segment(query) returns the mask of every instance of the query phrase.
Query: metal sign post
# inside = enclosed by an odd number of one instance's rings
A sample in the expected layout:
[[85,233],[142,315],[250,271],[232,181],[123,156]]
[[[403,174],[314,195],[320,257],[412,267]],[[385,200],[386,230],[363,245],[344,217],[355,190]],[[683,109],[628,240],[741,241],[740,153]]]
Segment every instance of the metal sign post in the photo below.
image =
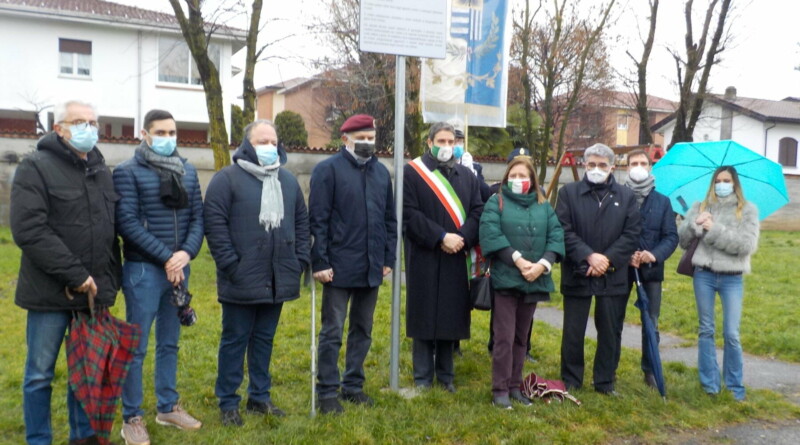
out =
[[359,22],[359,47],[361,51],[396,55],[394,163],[395,198],[397,225],[397,253],[392,276],[392,304],[390,362],[390,388],[394,391],[399,391],[400,307],[401,302],[402,268],[403,184],[406,81],[405,56],[435,58],[444,58],[446,54],[447,28],[447,0],[361,0]]

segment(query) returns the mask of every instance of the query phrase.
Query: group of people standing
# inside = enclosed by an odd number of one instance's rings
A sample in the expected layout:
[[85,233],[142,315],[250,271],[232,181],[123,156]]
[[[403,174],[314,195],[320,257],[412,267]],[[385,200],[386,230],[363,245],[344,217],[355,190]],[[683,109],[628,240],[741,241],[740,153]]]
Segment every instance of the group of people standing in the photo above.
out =
[[[142,372],[150,330],[155,322],[155,367],[156,423],[186,430],[200,429],[203,424],[180,407],[176,378],[181,322],[172,299],[175,288],[188,288],[190,261],[198,255],[204,235],[216,265],[218,299],[223,309],[215,392],[223,425],[241,426],[239,386],[243,383],[245,356],[249,378],[245,411],[258,415],[284,416],[271,399],[270,360],[283,303],[299,298],[301,273],[308,268],[323,286],[317,389],[320,413],[342,413],[342,401],[368,406],[375,402],[364,391],[364,362],[370,347],[379,287],[396,262],[397,223],[390,172],[375,157],[375,120],[366,114],[351,116],[341,127],[343,148],[313,169],[308,208],[297,180],[283,165],[287,162],[272,121],[258,120],[245,127],[244,140],[233,155],[234,164],[215,173],[202,200],[196,169],[178,154],[176,120],[164,109],[147,112],[134,156],[111,172],[96,145],[98,134],[97,113],[91,104],[72,100],[56,107],[54,129],[18,167],[12,191],[10,228],[23,253],[15,303],[28,311],[24,406],[27,443],[51,443],[50,398],[55,360],[75,311],[88,311],[91,303],[110,307],[122,287],[127,321],[138,326],[142,335],[122,391],[123,417],[122,436],[128,445],[150,444],[142,406]],[[599,143],[585,150],[585,178],[562,188],[555,210],[545,198],[530,156],[512,157],[496,193],[491,192],[463,147],[463,134],[448,123],[434,123],[427,138],[428,150],[404,168],[403,221],[407,288],[406,333],[412,340],[414,385],[424,390],[436,383],[455,393],[453,354],[459,340],[470,338],[469,280],[482,253],[490,262],[494,292],[491,400],[502,409],[531,403],[519,390],[534,311],[555,289],[550,273],[556,263],[562,262],[561,289],[564,299],[561,376],[569,389],[582,387],[584,370],[584,334],[593,295],[598,338],[592,385],[598,393],[614,394],[623,320],[631,286],[630,270],[638,269],[652,301],[650,317],[658,319],[664,263],[680,242],[685,247],[697,237],[695,288],[700,323],[700,376],[705,391],[715,394],[721,388],[713,351],[714,291],[721,293],[725,315],[725,383],[738,399],[744,397],[738,329],[742,296],[741,274],[749,271],[749,257],[757,245],[758,225],[756,208],[745,201],[733,167],[717,173],[705,201],[694,206],[679,230],[667,199],[654,190],[647,153],[630,153],[628,178],[624,186],[614,181],[614,151]],[[97,443],[84,411],[68,389],[70,444]],[[337,366],[349,313],[344,374]],[[652,385],[651,364],[642,361],[645,381]],[[120,257],[118,236],[123,240],[124,264]]]

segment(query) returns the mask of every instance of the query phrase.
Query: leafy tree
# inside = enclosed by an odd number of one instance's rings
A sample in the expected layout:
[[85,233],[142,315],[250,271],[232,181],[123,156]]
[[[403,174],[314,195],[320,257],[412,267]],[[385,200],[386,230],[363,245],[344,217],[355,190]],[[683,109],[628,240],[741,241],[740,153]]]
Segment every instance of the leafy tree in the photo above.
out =
[[286,110],[277,114],[274,121],[277,131],[278,138],[282,142],[284,146],[291,147],[306,147],[308,144],[308,136],[302,116],[294,111]]

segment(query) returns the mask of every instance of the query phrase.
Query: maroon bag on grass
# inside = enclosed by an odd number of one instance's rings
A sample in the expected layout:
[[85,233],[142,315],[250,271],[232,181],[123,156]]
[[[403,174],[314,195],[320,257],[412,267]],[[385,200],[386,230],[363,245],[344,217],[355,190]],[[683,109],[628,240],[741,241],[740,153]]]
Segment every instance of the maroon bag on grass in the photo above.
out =
[[561,402],[565,399],[570,400],[580,406],[581,402],[573,396],[568,393],[565,384],[559,380],[551,380],[543,379],[534,373],[531,373],[524,378],[520,387],[521,392],[527,397],[532,400],[536,399],[540,399],[549,404],[554,400]]

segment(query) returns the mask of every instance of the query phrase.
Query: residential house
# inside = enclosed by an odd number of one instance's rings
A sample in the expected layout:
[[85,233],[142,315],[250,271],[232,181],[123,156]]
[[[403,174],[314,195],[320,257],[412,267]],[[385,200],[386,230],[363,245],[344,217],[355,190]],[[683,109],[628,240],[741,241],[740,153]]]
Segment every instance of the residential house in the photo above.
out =
[[316,77],[309,78],[299,77],[293,79],[257,89],[256,109],[258,118],[274,120],[276,115],[285,110],[292,111],[299,114],[303,119],[308,135],[308,146],[313,147],[325,147],[331,140],[331,130],[330,107],[327,94],[323,94],[322,88],[323,80]]
[[[644,141],[639,130],[640,120],[636,108],[636,100],[634,94],[629,92],[598,90],[589,92],[581,98],[570,118],[565,135],[565,147],[570,148],[584,148],[597,143],[602,143],[611,147],[624,147],[642,145]],[[653,124],[670,115],[675,109],[675,104],[669,100],[655,96],[648,95],[647,101],[649,122]],[[663,146],[663,136],[654,134],[654,145]]]
[[[168,109],[177,119],[180,141],[207,141],[208,118],[204,91],[195,65],[174,15],[98,0],[0,0],[0,67],[0,131],[36,132],[38,119],[40,132],[51,130],[53,123],[52,104],[63,100],[80,99],[96,104],[100,115],[101,137],[129,138],[138,136],[144,114],[151,108]],[[230,110],[238,95],[231,81],[234,69],[231,65],[231,55],[243,47],[245,32],[223,26],[216,29],[211,38],[209,52],[220,73],[226,122],[230,129]]]
[[[800,137],[800,99],[789,97],[779,101],[741,97],[737,96],[736,87],[727,87],[724,95],[708,95],[704,101],[704,105],[693,134],[693,140],[700,141],[733,140],[782,165],[785,174],[800,174],[797,154]],[[670,146],[675,123],[675,116],[671,115],[652,126],[653,130],[663,135],[665,146]]]

